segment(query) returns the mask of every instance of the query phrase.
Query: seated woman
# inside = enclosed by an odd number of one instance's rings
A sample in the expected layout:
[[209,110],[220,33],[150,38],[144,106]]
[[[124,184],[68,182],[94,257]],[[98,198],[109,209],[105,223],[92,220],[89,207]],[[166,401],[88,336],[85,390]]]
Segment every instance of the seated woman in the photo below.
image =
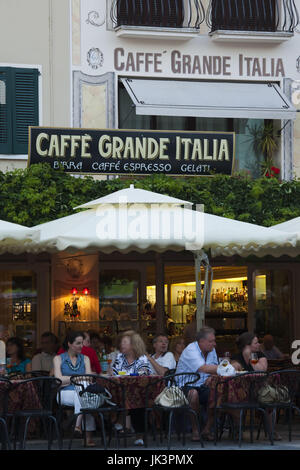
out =
[[[231,363],[235,369],[239,371],[244,370],[249,372],[258,371],[267,371],[268,365],[267,360],[265,356],[260,350],[260,345],[257,336],[254,334],[249,332],[245,332],[238,337],[237,342],[237,346],[239,350],[239,354],[232,357]],[[254,352],[256,354],[257,362],[251,360],[251,357]]]
[[[260,344],[256,335],[249,332],[245,332],[238,337],[237,342],[237,346],[239,350],[239,354],[232,357],[231,363],[236,370],[239,371],[244,370],[250,372],[266,372],[268,368],[268,363],[267,359],[260,349]],[[271,410],[268,410],[267,417],[268,424],[271,428],[272,415]],[[282,440],[281,436],[276,432],[274,432],[274,440]],[[257,355],[254,361],[251,358],[254,353]]]
[[126,375],[136,374],[137,375],[151,375],[151,367],[146,355],[146,348],[144,343],[140,335],[134,331],[130,330],[123,333],[120,342],[120,352],[117,356],[112,369],[114,375],[118,375],[119,372],[125,372]]
[[176,366],[177,366],[179,359],[182,353],[185,348],[185,342],[183,337],[178,336],[171,341],[170,350],[173,354],[176,362]]
[[9,360],[7,360],[7,372],[10,376],[10,374],[26,374],[26,372],[31,372],[32,369],[31,364],[31,360],[26,357],[24,349],[24,343],[22,339],[17,337],[12,337],[7,340],[6,347],[6,352]]
[[[123,333],[120,340],[120,352],[117,356],[112,368],[113,375],[117,375],[121,372],[125,373],[125,375],[151,375],[151,367],[146,355],[146,348],[141,336],[134,331],[130,330]],[[134,445],[143,445],[144,443],[142,437],[144,430],[144,409],[138,408],[136,409],[132,409],[129,413],[131,417],[133,427],[137,435]],[[118,430],[122,431],[122,427],[120,423],[116,423],[115,425]]]
[[[80,412],[81,405],[75,388],[70,382],[70,376],[77,375],[92,374],[90,362],[89,358],[81,353],[83,345],[84,336],[82,332],[69,331],[63,344],[63,347],[66,352],[56,356],[53,361],[54,365],[54,376],[62,381],[62,387],[60,392],[61,396],[61,404],[74,407],[74,413],[76,414]],[[90,415],[86,415],[86,427],[87,447],[94,447],[95,445],[92,439],[92,431],[96,430],[94,417]],[[83,434],[80,427],[82,416],[79,415],[77,419],[75,430],[78,434]]]

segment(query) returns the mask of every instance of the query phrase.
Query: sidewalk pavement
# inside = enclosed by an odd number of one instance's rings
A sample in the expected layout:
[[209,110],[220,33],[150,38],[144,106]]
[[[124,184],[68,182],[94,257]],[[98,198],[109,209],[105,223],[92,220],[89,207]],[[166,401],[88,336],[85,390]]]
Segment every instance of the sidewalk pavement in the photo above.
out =
[[[212,451],[238,450],[255,451],[278,450],[282,451],[293,450],[300,450],[300,423],[292,427],[292,442],[288,441],[288,429],[287,425],[277,425],[276,430],[282,437],[282,441],[275,441],[273,447],[269,440],[265,440],[264,433],[261,433],[260,439],[256,441],[256,432],[254,432],[254,442],[250,443],[250,435],[249,431],[245,431],[241,447],[238,446],[238,442],[228,438],[226,431],[221,441],[215,446],[213,442],[205,442],[203,451],[214,450]],[[167,450],[167,440],[165,439],[161,445],[159,441],[159,436],[157,436],[157,442],[153,441],[152,436],[149,436],[148,448],[141,446],[133,446],[134,439],[128,439],[127,448],[125,448],[123,440],[121,440],[119,450],[134,451],[140,453],[144,450],[153,451],[158,451],[162,452]],[[199,443],[191,442],[190,435],[186,435],[186,445],[182,446],[182,441],[178,441],[177,436],[173,435],[172,438],[170,451],[197,451],[202,450]],[[82,439],[73,439],[72,450],[88,451],[103,450],[103,447],[99,434],[95,436],[96,448],[84,448]],[[47,440],[27,440],[26,449],[31,450],[47,450]],[[68,450],[69,438],[63,439],[63,450]],[[112,452],[116,451],[116,443],[114,439],[108,451]],[[58,449],[56,440],[53,443],[52,450]]]

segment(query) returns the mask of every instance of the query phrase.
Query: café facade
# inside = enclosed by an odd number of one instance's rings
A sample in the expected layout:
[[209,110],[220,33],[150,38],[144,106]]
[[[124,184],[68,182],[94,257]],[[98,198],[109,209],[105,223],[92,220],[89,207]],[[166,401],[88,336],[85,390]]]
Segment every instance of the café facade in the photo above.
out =
[[[263,8],[259,2],[240,0],[243,10],[235,12],[236,2],[229,0],[219,1],[161,0],[136,2],[132,0],[71,0],[70,5],[70,119],[63,127],[42,125],[40,120],[30,130],[28,165],[47,160],[54,169],[62,166],[72,174],[90,174],[99,179],[162,173],[172,176],[198,177],[238,173],[259,177],[264,156],[258,144],[261,131],[271,125],[277,143],[271,162],[279,171],[282,179],[289,180],[300,172],[300,121],[298,112],[300,99],[299,17],[295,2],[284,0],[268,0]],[[80,248],[79,242],[76,248],[55,250],[48,246],[44,251],[14,254],[5,252],[1,255],[0,280],[2,303],[0,323],[7,325],[12,333],[25,337],[28,348],[34,349],[42,332],[51,329],[62,339],[67,328],[94,329],[115,338],[118,332],[131,328],[137,329],[150,342],[155,333],[167,329],[170,338],[182,335],[186,326],[193,321],[197,304],[197,292],[194,253],[188,250],[111,250]],[[291,253],[277,251],[241,253],[223,249],[207,252],[212,274],[212,280],[205,322],[216,329],[218,342],[231,350],[237,335],[246,330],[255,331],[260,337],[271,332],[282,350],[289,353],[291,344],[300,335],[299,306],[300,265],[296,246]]]

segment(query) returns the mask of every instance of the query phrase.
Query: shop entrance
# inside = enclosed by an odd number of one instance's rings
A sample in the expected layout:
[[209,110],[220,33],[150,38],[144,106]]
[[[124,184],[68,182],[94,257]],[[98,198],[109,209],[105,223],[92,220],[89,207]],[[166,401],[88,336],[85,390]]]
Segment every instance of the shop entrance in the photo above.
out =
[[[214,328],[216,332],[217,341],[219,349],[233,350],[236,336],[248,330],[248,266],[218,266],[213,268],[213,279],[211,295],[211,311],[206,313],[206,319],[205,324]],[[165,283],[164,287],[165,297],[165,320],[166,328],[171,339],[177,336],[184,336],[187,343],[193,341],[196,330],[196,293],[195,270],[194,266],[172,265],[166,264],[165,269]],[[156,290],[154,284],[156,272],[149,267],[147,277],[152,283],[147,285],[147,301],[151,310],[155,310],[156,296]]]

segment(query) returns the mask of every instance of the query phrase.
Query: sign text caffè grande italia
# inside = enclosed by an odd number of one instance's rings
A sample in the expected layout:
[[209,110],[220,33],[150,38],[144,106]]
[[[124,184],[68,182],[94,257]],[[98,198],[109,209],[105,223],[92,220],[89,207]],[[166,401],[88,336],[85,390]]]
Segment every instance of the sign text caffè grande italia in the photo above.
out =
[[[230,76],[237,75],[241,77],[285,77],[285,70],[282,58],[262,57],[252,57],[239,54],[237,60],[230,56],[204,55],[198,55],[184,54],[177,50],[173,50],[169,53],[166,51],[162,52],[138,52],[126,51],[122,47],[114,49],[114,67],[116,71],[129,73],[133,72],[150,73],[166,73],[202,76],[210,76],[219,75]],[[164,57],[169,54],[168,60]]]
[[44,162],[50,164],[53,169],[58,169],[62,167],[67,171],[74,173],[107,174],[144,174],[163,173],[177,175],[211,175],[216,173],[231,174],[233,165],[235,148],[235,134],[231,132],[191,132],[169,131],[121,130],[115,130],[77,129],[29,127],[29,154],[28,165]]

